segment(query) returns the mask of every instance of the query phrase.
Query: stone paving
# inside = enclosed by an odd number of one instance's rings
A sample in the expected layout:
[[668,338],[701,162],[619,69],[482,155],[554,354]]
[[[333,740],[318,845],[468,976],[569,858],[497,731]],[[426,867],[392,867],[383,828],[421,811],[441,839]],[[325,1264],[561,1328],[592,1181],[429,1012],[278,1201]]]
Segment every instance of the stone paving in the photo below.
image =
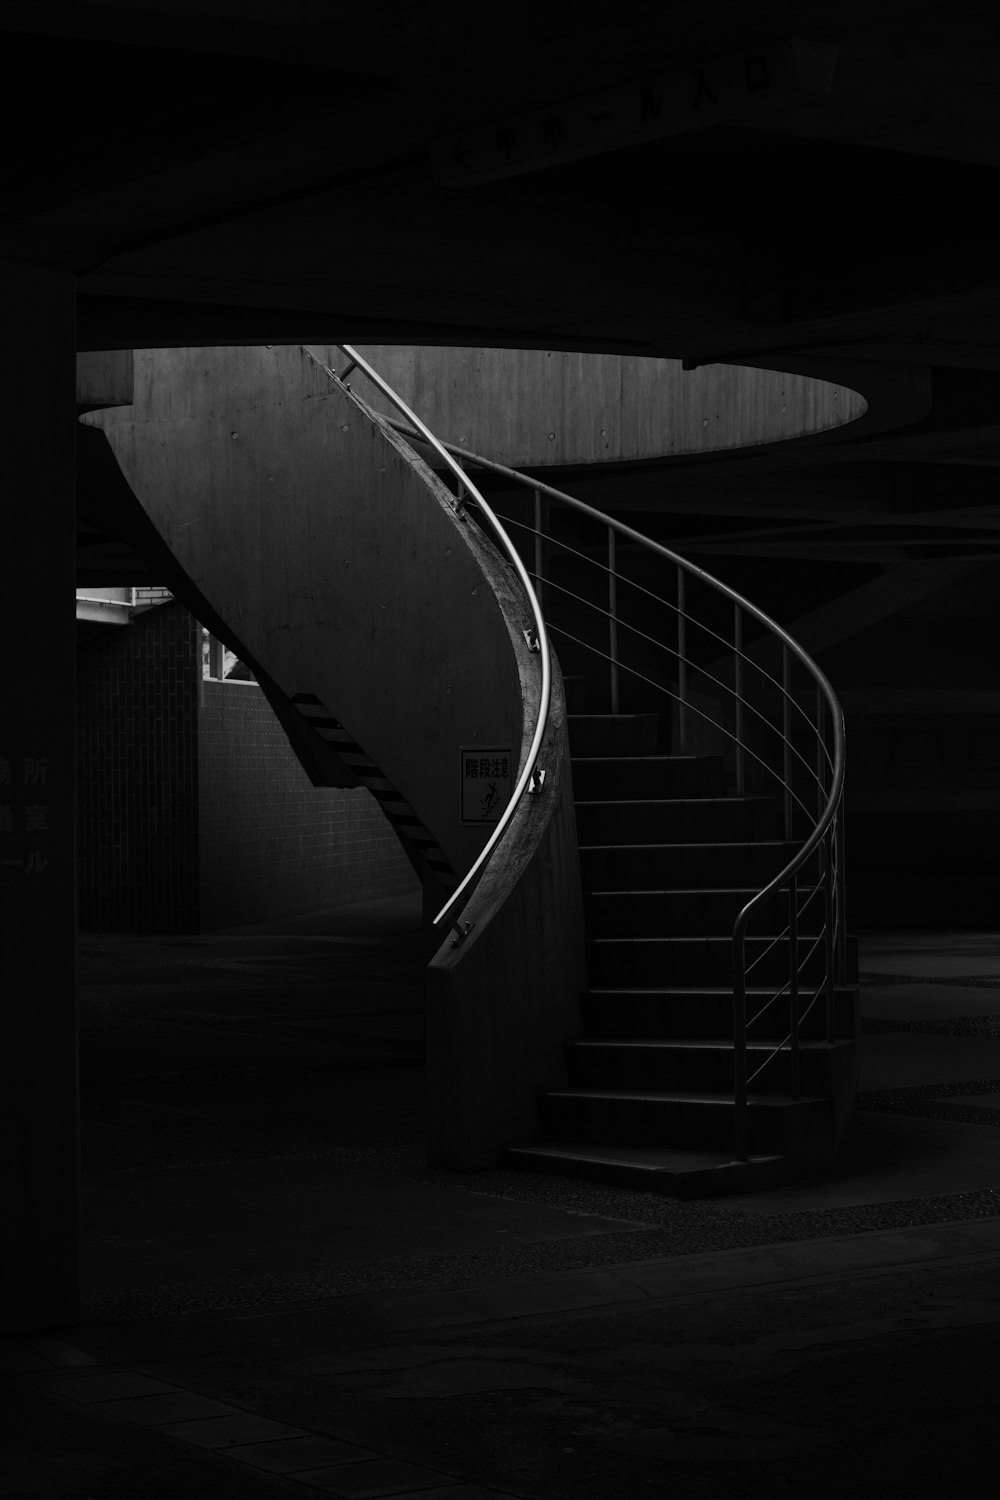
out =
[[[563,1436],[566,1403],[593,1401],[594,1370],[553,1372],[525,1340],[512,1352],[508,1332],[538,1318],[621,1317],[638,1301],[650,1309],[731,1285],[752,1302],[770,1288],[900,1272],[900,1267],[990,1264],[1000,1251],[1000,938],[986,934],[862,935],[865,1053],[858,1107],[838,1160],[823,1177],[764,1193],[690,1204],[567,1179],[504,1172],[432,1173],[423,1163],[419,912],[409,901],[305,918],[278,934],[246,931],[197,939],[84,939],[85,1321],[79,1328],[11,1338],[0,1345],[0,1367],[20,1442],[0,1495],[68,1497],[289,1494],[471,1496],[591,1493],[578,1475],[506,1462],[493,1441],[526,1391],[557,1382]],[[608,1452],[654,1463],[663,1443],[626,1417]],[[940,1337],[965,1338],[1000,1315],[979,1298],[975,1314],[949,1313]],[[430,1431],[386,1414],[414,1402],[454,1413],[454,1441],[436,1415]],[[462,1357],[441,1354],[442,1331],[488,1326],[488,1341],[457,1332]],[[489,1461],[477,1462],[469,1432],[478,1420]],[[58,1459],[43,1433],[64,1432],[67,1460]],[[651,1477],[625,1465],[621,1493]]]

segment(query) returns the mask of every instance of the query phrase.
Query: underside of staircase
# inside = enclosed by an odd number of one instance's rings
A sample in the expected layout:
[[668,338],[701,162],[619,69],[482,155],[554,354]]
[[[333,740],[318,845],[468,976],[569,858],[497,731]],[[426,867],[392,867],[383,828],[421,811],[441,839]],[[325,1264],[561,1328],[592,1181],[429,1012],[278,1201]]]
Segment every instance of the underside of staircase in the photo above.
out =
[[[828,1034],[826,994],[822,991],[800,1026],[800,1097],[791,1098],[789,1050],[775,1050],[789,1034],[789,994],[772,999],[787,978],[787,945],[768,946],[786,920],[777,901],[768,932],[748,939],[748,1018],[771,1001],[748,1027],[748,1152],[745,1161],[735,1157],[732,926],[739,909],[784,867],[797,847],[776,835],[780,822],[777,798],[735,795],[719,755],[677,755],[662,750],[667,731],[656,713],[585,713],[587,681],[568,678],[570,742],[585,909],[589,987],[581,998],[580,1034],[566,1049],[567,1086],[545,1092],[539,1102],[541,1141],[508,1149],[506,1164],[526,1169],[570,1174],[687,1199],[762,1189],[822,1168],[835,1152],[854,1095],[859,989],[853,983],[835,987],[833,1038]],[[823,944],[804,965],[801,988],[807,999],[823,976]],[[823,907],[816,901],[803,917],[803,940],[819,930]],[[818,878],[818,869],[803,868],[801,885]]]

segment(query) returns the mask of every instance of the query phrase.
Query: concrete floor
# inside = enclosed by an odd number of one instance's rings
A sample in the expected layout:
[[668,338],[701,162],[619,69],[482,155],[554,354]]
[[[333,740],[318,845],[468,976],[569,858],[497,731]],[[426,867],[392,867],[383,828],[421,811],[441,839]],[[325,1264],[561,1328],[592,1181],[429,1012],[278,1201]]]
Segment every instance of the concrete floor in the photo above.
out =
[[343,1495],[623,1497],[677,1488],[687,1495],[841,1493],[846,1483],[920,1495],[959,1485],[985,1439],[972,1415],[991,1381],[1000,1308],[1000,936],[958,933],[861,935],[865,1058],[858,1106],[840,1156],[824,1177],[771,1192],[689,1204],[553,1177],[429,1172],[422,1148],[422,940],[417,905],[406,897],[258,929],[196,937],[83,939],[84,1323],[0,1342],[9,1460],[0,1470],[2,1497]]

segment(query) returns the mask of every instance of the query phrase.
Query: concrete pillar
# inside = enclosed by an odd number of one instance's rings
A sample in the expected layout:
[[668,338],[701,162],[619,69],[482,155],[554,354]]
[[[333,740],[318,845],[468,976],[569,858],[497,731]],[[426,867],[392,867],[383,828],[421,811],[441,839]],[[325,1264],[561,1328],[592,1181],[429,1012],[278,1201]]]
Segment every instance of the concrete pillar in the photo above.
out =
[[73,712],[75,653],[74,423],[75,417],[74,285],[72,276],[60,269],[0,261],[0,432],[0,932],[0,1331],[14,1331],[70,1323],[78,1319],[78,1105],[75,968]]

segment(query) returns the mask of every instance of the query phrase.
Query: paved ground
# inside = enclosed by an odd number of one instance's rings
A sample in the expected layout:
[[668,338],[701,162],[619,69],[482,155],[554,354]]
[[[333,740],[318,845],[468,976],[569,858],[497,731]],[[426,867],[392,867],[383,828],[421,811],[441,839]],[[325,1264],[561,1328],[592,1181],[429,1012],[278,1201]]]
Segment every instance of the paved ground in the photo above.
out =
[[86,938],[83,943],[85,1322],[0,1343],[9,1456],[0,1473],[0,1496],[81,1500],[116,1496],[414,1495],[624,1498],[673,1490],[690,1496],[860,1492],[929,1495],[962,1488],[993,1449],[992,1412],[1000,1303],[1000,936],[890,933],[863,937],[865,1058],[859,1106],[839,1160],[821,1181],[693,1205],[544,1176],[432,1173],[423,1165],[420,912],[405,899],[252,931],[179,939]]

